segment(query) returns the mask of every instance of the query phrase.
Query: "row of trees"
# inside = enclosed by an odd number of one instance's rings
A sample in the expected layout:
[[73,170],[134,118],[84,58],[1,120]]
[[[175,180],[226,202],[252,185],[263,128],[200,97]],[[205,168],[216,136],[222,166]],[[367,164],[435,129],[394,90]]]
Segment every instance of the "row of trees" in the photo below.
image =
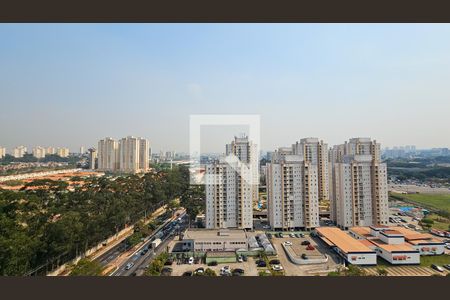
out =
[[166,204],[174,198],[180,198],[183,205],[187,206],[191,213],[201,210],[203,197],[196,187],[189,187],[189,171],[184,167],[176,167],[171,170],[148,173],[142,176],[132,175],[120,177],[104,177],[88,179],[74,191],[68,192],[66,184],[49,180],[30,183],[37,189],[15,192],[0,189],[0,275],[20,275],[29,274],[41,266],[46,266],[38,270],[37,274],[44,274],[45,270],[66,262],[127,226],[135,223],[161,205]]

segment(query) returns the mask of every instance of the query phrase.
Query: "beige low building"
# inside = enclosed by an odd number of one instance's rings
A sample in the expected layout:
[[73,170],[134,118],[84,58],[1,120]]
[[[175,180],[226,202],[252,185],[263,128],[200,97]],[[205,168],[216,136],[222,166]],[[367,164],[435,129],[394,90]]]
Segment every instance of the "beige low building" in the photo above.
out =
[[183,235],[181,242],[181,251],[210,252],[234,252],[237,250],[248,250],[248,244],[247,235],[244,230],[236,229],[219,230],[211,229],[188,229]]

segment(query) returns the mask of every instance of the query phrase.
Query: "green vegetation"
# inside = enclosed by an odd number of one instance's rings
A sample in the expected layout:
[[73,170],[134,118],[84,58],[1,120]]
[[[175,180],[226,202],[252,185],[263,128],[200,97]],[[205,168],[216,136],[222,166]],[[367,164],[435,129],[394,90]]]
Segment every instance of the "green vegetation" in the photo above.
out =
[[400,159],[390,159],[386,160],[389,175],[394,175],[400,180],[413,179],[434,181],[437,182],[442,182],[444,183],[450,179],[450,167],[443,166],[439,164],[450,163],[450,157],[446,156],[430,158]]
[[114,178],[103,177],[87,179],[81,187],[76,187],[74,191],[68,191],[66,182],[47,180],[37,180],[26,185],[38,187],[34,190],[12,191],[0,190],[0,275],[24,275],[30,273],[42,274],[70,260],[126,227],[134,224],[157,208],[175,198],[181,198],[190,193],[188,168],[175,166],[172,170],[149,173],[142,176],[130,175]]
[[368,276],[366,271],[360,267],[353,265],[349,265],[347,268],[338,270],[338,271],[329,272],[328,275],[329,276]]
[[433,264],[439,265],[441,266],[446,264],[450,264],[450,255],[442,254],[444,255],[426,256],[421,256],[420,259],[420,265],[423,266],[430,266]]
[[11,180],[3,182],[4,185],[11,186],[19,186],[23,184],[24,183],[20,180]]
[[407,200],[408,201],[421,205],[439,210],[445,210],[450,213],[450,194],[399,194],[393,193],[391,194]]
[[394,199],[409,203],[426,208],[432,211],[436,214],[444,218],[440,221],[444,221],[450,219],[450,194],[405,194],[391,193],[390,191],[390,197]]
[[440,216],[436,214],[429,214],[428,216],[427,214],[427,219],[431,219],[433,222],[432,227],[436,229],[441,230],[450,231],[450,219],[443,217]]
[[381,267],[377,267],[377,272],[379,276],[387,276],[388,274],[387,270],[385,268]]
[[191,220],[194,220],[197,215],[205,210],[205,194],[204,185],[192,185],[181,195],[180,200],[180,205],[185,208]]
[[70,276],[100,276],[102,275],[103,267],[96,261],[92,261],[88,259],[84,258],[79,261],[75,266],[70,273]]
[[159,254],[151,263],[145,273],[146,276],[160,276],[165,263],[169,257],[169,254],[166,252],[162,252],[164,253]]

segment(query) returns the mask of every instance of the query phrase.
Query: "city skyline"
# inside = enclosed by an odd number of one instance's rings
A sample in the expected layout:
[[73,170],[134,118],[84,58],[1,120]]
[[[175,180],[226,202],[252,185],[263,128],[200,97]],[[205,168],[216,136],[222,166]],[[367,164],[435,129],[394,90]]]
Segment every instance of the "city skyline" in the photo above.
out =
[[[450,147],[450,139],[445,133],[450,124],[446,114],[450,107],[446,78],[450,78],[450,41],[444,38],[450,34],[450,26],[446,24],[199,24],[135,24],[131,25],[85,24],[4,24],[0,29],[3,46],[0,50],[0,105],[7,108],[0,111],[0,145],[9,149],[21,145],[31,146],[45,145],[68,146],[73,153],[81,146],[94,146],[100,137],[133,135],[146,137],[155,151],[170,149],[188,153],[189,137],[188,128],[190,114],[259,114],[261,118],[261,149],[272,150],[304,136],[317,136],[334,146],[351,137],[372,137],[387,147],[413,144],[419,148]],[[228,140],[228,133],[205,144],[205,152],[221,152],[217,139]],[[19,117],[28,121],[18,123]]]

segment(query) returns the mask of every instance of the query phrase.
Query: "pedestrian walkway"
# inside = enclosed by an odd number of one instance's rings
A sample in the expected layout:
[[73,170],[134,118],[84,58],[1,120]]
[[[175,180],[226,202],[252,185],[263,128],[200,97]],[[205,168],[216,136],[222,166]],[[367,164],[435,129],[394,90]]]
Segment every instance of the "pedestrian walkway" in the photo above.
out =
[[[390,266],[384,268],[387,272],[388,276],[430,276],[436,274],[437,274],[441,275],[442,274],[428,267],[416,266]],[[378,275],[377,268],[378,267],[365,267],[364,269],[367,273],[369,275],[376,276]]]

